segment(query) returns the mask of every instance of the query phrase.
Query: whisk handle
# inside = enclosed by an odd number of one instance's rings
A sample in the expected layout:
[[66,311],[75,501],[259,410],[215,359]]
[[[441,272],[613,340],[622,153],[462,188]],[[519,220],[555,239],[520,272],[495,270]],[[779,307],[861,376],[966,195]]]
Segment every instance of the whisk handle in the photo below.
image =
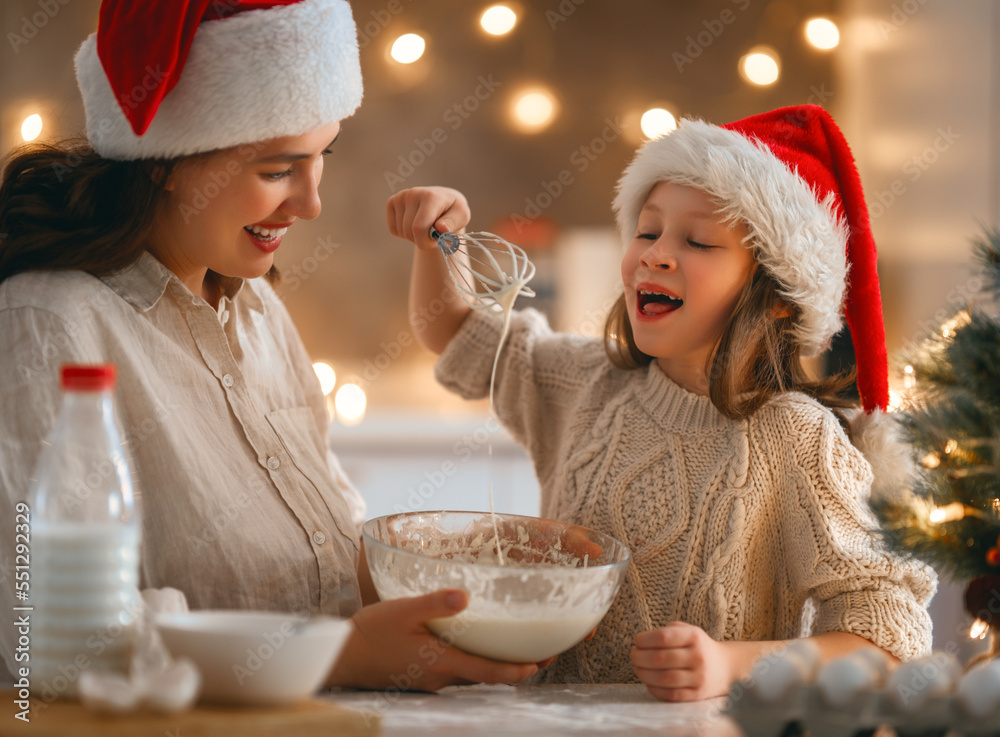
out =
[[460,247],[460,240],[457,234],[448,232],[442,233],[435,228],[431,228],[429,232],[430,236],[436,241],[439,249],[446,255],[451,255],[458,251]]

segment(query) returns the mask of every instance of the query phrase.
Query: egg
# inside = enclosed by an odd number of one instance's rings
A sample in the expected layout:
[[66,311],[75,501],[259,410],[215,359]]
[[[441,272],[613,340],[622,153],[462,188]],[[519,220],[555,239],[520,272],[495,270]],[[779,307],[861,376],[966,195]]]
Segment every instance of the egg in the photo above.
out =
[[929,699],[945,697],[951,694],[961,673],[961,666],[954,656],[941,652],[937,652],[902,664],[890,675],[886,690],[894,707],[902,711],[913,713],[922,708]]
[[201,684],[201,675],[194,663],[188,659],[182,658],[173,663],[167,670],[154,676],[148,676],[145,683],[144,704],[153,711],[166,714],[173,714],[192,708],[199,693]]
[[958,686],[956,693],[956,699],[961,708],[970,716],[983,719],[1000,708],[1000,659],[995,658],[972,669],[965,674]]
[[819,647],[813,640],[807,639],[797,639],[788,644],[786,651],[788,654],[796,656],[805,663],[809,670],[809,675],[810,681],[814,679],[822,663],[822,655]]
[[801,640],[792,643],[781,651],[762,657],[756,662],[752,671],[750,681],[756,694],[764,702],[775,703],[784,698],[792,687],[798,685],[806,685],[814,680],[820,661],[819,649],[814,643]]
[[867,648],[827,663],[819,672],[817,679],[817,685],[822,696],[829,705],[840,707],[848,706],[862,691],[874,691],[884,682],[889,670],[889,661],[883,652]]
[[126,676],[115,673],[92,671],[88,670],[82,673],[79,680],[79,694],[81,702],[89,709],[96,712],[110,714],[123,714],[133,711],[138,707],[141,696],[139,691]]

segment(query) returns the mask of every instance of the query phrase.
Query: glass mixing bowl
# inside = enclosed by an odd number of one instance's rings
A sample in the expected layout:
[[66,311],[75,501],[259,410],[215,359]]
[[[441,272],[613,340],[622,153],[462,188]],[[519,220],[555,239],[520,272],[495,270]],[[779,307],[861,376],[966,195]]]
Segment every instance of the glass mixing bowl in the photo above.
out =
[[482,512],[432,511],[395,514],[369,520],[362,528],[369,569],[381,600],[421,595],[442,589],[460,589],[469,593],[469,607],[453,617],[430,620],[427,625],[446,644],[454,644],[466,652],[508,662],[538,662],[561,653],[581,641],[602,620],[621,586],[631,555],[627,547],[612,537],[590,529],[546,519],[523,516]]

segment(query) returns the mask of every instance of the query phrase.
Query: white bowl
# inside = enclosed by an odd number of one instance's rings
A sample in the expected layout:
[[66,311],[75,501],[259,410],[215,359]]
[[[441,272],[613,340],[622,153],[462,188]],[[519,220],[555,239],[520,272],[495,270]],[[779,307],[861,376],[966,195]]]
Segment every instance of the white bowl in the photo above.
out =
[[[631,556],[626,546],[612,537],[590,529],[541,518],[514,515],[477,512],[430,511],[389,515],[365,522],[363,533],[367,560],[377,592],[383,600],[424,594],[441,589],[460,589],[469,593],[469,607],[455,616],[428,621],[428,627],[444,641],[472,654],[509,662],[538,662],[565,651],[579,642],[602,620],[619,590]],[[504,565],[495,550],[497,533],[502,543]]]
[[308,618],[299,614],[234,610],[203,610],[177,614],[163,614],[156,617],[157,628],[167,648],[175,658],[189,657],[200,669],[202,680],[201,701],[220,703],[267,705],[288,703],[308,698],[323,684],[349,636],[352,626],[350,620],[318,614]]

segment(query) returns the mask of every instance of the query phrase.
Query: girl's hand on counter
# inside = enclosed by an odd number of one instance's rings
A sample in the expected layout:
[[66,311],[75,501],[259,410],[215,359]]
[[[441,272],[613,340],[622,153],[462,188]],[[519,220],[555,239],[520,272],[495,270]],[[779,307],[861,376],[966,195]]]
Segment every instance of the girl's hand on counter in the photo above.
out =
[[464,592],[445,590],[418,597],[395,599],[364,607],[351,618],[355,627],[328,680],[327,685],[379,689],[393,687],[402,690],[435,691],[446,686],[476,683],[516,683],[538,672],[538,665],[504,663],[470,655],[453,646],[447,646],[423,624],[430,619],[452,616],[467,607],[468,599]]
[[727,694],[734,679],[733,665],[726,644],[716,641],[700,628],[683,622],[674,622],[665,627],[637,634],[631,656],[636,675],[652,695],[666,701],[696,701]]

